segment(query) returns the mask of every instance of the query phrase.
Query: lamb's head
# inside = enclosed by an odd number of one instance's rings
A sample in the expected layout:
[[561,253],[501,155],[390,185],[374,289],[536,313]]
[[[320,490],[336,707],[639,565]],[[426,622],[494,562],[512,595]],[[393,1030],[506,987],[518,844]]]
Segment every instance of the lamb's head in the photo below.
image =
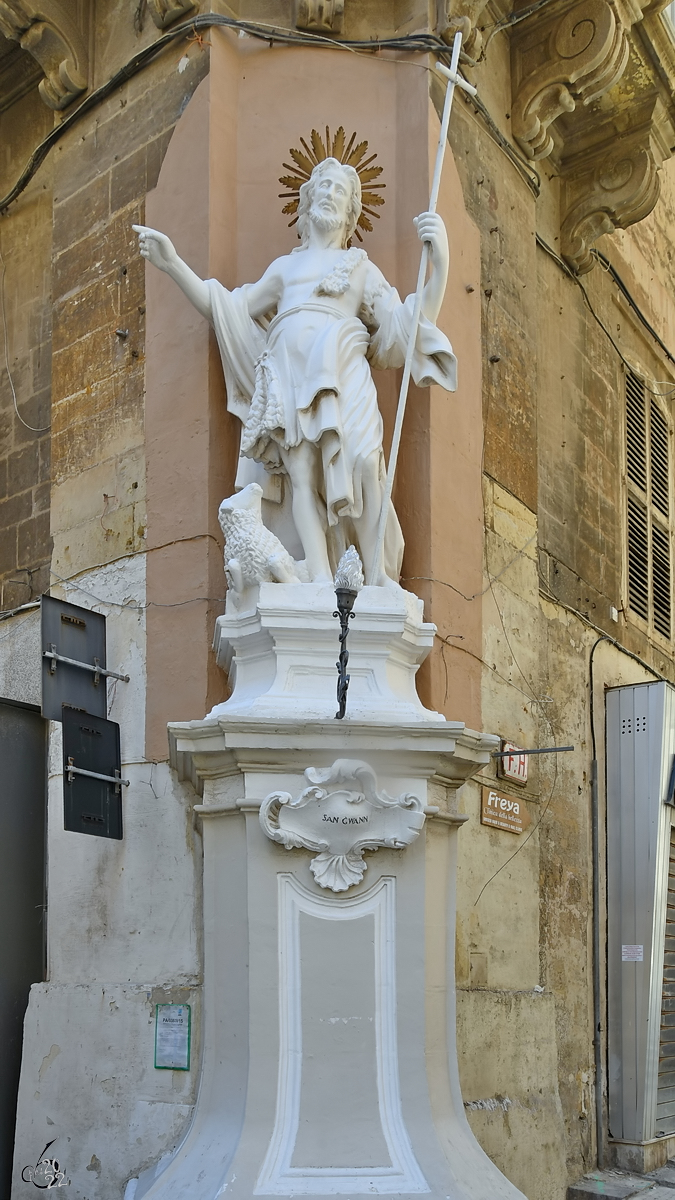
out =
[[240,491],[230,497],[223,500],[219,508],[218,519],[226,541],[231,530],[236,523],[238,515],[246,513],[250,522],[252,516],[261,520],[261,501],[263,493],[262,488],[255,482],[249,484]]

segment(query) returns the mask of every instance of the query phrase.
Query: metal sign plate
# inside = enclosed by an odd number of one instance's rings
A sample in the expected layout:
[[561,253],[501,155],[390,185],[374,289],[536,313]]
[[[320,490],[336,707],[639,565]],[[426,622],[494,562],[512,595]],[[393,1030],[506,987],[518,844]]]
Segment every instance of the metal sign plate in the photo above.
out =
[[482,824],[517,834],[521,833],[530,826],[530,816],[525,801],[520,797],[509,796],[490,787],[483,786],[480,820]]
[[68,765],[113,777],[116,771],[121,774],[121,762],[119,724],[66,706],[62,710],[63,732],[64,799],[64,828],[70,831],[117,839],[122,839],[122,806],[121,787],[116,788],[114,783],[76,774],[69,780]]
[[106,620],[103,615],[49,596],[41,596],[42,651],[42,716],[48,719],[61,721],[63,704],[106,718],[107,712],[107,683],[104,675],[97,679],[92,671],[51,660],[43,656],[54,646],[58,654],[93,666],[96,659],[102,668],[106,668]]
[[517,747],[508,741],[502,740],[501,750],[508,753],[497,759],[497,772],[499,777],[523,785],[527,784],[528,774],[528,756],[521,753],[521,748]]

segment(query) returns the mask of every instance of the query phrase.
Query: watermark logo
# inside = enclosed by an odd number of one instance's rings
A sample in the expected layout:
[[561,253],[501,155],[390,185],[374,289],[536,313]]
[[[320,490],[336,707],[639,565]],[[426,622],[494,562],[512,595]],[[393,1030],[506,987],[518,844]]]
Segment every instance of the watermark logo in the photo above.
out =
[[23,1168],[21,1177],[24,1182],[31,1182],[37,1187],[43,1190],[61,1186],[66,1183],[66,1175],[61,1169],[57,1158],[45,1158],[47,1152],[57,1139],[53,1139],[44,1148],[34,1166],[30,1165]]

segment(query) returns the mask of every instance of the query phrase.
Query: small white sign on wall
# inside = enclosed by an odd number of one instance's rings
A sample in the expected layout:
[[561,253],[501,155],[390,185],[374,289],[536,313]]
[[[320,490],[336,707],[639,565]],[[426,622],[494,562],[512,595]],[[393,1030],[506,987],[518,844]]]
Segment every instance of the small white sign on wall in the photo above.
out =
[[498,774],[501,778],[505,778],[522,785],[527,784],[528,774],[528,756],[522,753],[522,749],[507,741],[502,740],[501,747],[503,757],[497,758],[497,766]]
[[643,945],[622,945],[622,962],[643,962]]
[[156,1004],[155,1057],[155,1069],[188,1070],[190,1065],[190,1038],[191,1010],[190,1005],[170,1004]]

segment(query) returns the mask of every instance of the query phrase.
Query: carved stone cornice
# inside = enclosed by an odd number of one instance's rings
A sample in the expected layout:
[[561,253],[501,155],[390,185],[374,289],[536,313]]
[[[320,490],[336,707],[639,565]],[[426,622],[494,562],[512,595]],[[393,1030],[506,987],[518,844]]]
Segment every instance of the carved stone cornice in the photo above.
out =
[[[12,42],[10,50],[0,55],[0,112],[7,110],[23,96],[36,87],[42,77],[42,73],[36,62],[27,54],[23,53],[18,45]],[[7,49],[8,43],[2,40],[2,49]]]
[[624,228],[642,219],[650,213],[658,198],[660,187],[658,170],[664,154],[651,121],[644,126],[618,138],[613,133],[603,144],[576,156],[567,163],[564,175],[562,204],[564,216],[561,226],[561,251],[567,262],[580,274],[590,271],[595,263],[591,255],[592,245],[600,236],[617,228]]
[[16,42],[33,56],[45,74],[38,87],[43,101],[52,109],[59,110],[66,107],[88,87],[88,57],[86,40],[77,18],[80,5],[69,0],[0,0],[0,32],[7,38]]
[[633,9],[622,3],[620,15],[608,0],[581,0],[573,5],[556,5],[552,15],[537,14],[537,20],[515,25],[512,37],[512,77],[513,85],[512,124],[514,137],[529,158],[535,160],[547,157],[554,151],[555,141],[551,126],[562,114],[573,112],[579,104],[587,105],[607,92],[621,77],[627,64],[629,52],[625,21],[634,15]]
[[185,18],[196,6],[194,0],[148,0],[148,9],[155,25],[162,29],[167,27],[180,18]]
[[[561,119],[562,153],[560,159],[561,189],[561,250],[567,262],[580,273],[590,270],[594,261],[590,252],[594,241],[604,233],[636,223],[649,214],[657,201],[660,189],[659,169],[675,148],[675,103],[673,97],[675,78],[675,45],[662,17],[657,12],[633,28],[630,35],[630,55],[627,67],[619,83],[611,92],[585,111]],[[644,41],[660,31],[668,38],[657,57]],[[651,36],[645,26],[651,26]]]
[[659,196],[659,167],[675,149],[675,42],[663,14],[664,0],[561,0],[513,27],[511,47],[513,101],[511,117],[514,137],[529,159],[549,158],[561,176],[561,250],[567,262],[580,274],[593,268],[592,244],[603,234],[642,220],[653,208]]
[[296,28],[313,32],[338,34],[342,32],[344,16],[344,0],[296,0],[295,15],[295,22]]

